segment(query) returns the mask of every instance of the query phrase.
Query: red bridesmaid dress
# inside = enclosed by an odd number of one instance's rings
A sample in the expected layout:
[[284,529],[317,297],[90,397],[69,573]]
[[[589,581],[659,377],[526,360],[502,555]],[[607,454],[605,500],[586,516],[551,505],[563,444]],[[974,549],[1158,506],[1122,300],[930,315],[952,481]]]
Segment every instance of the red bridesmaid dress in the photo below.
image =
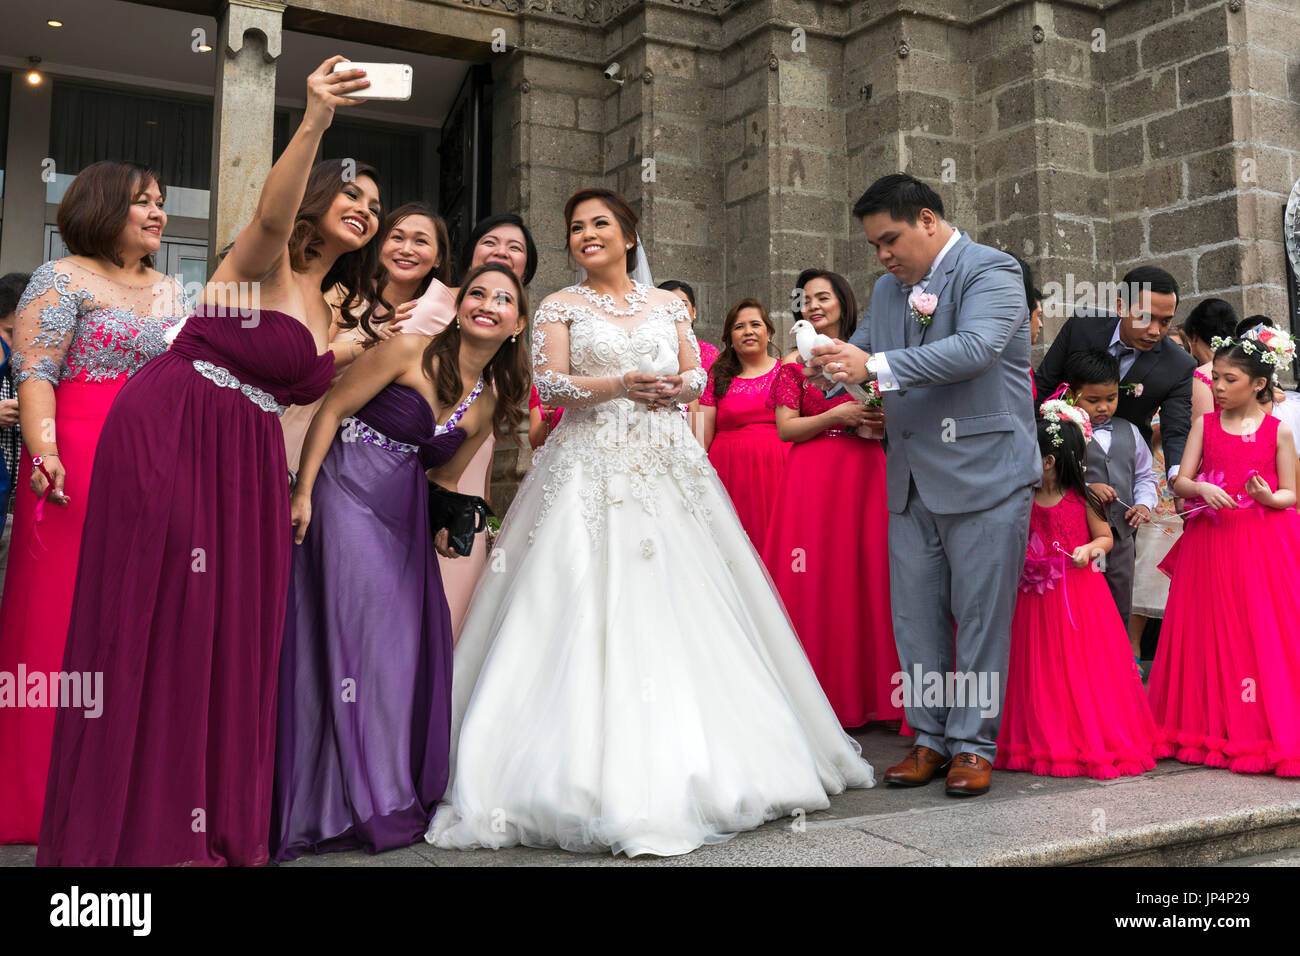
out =
[[710,461],[727,491],[743,526],[756,550],[761,554],[773,504],[790,449],[789,443],[781,441],[777,434],[773,409],[767,405],[769,392],[781,366],[779,362],[769,372],[754,378],[734,377],[721,401],[714,396],[714,377],[711,371],[707,385],[699,400],[700,405],[717,407],[715,434],[708,451]]
[[[838,426],[793,445],[772,513],[762,555],[814,670],[843,727],[858,727],[873,721],[903,720],[904,713],[891,700],[900,666],[892,629],[888,559],[885,457],[879,441],[863,438]],[[829,401],[818,387],[805,379],[797,362],[781,367],[767,404],[795,409],[804,417],[815,416],[853,398],[843,392]]]

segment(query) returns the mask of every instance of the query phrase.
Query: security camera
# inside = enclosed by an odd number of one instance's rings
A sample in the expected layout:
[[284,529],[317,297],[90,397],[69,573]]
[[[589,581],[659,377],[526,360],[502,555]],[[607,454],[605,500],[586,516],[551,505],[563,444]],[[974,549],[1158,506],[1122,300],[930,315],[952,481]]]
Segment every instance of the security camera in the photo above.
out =
[[616,61],[608,65],[604,71],[605,78],[614,82],[621,86],[624,84],[625,80],[616,76],[620,73],[621,67]]

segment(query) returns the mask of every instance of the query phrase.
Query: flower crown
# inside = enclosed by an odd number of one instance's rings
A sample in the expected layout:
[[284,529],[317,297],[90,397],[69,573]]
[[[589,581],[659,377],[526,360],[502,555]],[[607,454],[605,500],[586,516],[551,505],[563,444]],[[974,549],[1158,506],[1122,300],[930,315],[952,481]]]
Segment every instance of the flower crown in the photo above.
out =
[[1076,406],[1068,399],[1061,397],[1068,387],[1063,384],[1056,392],[1039,406],[1040,416],[1049,423],[1046,430],[1052,435],[1052,442],[1055,447],[1062,446],[1063,440],[1060,435],[1060,422],[1072,422],[1080,427],[1086,444],[1092,437],[1091,421],[1086,412]]
[[1244,332],[1239,339],[1215,336],[1211,341],[1211,346],[1216,352],[1222,348],[1236,346],[1254,357],[1257,353],[1260,361],[1273,366],[1272,381],[1276,385],[1278,368],[1290,365],[1296,356],[1296,344],[1293,338],[1284,331],[1260,324]]

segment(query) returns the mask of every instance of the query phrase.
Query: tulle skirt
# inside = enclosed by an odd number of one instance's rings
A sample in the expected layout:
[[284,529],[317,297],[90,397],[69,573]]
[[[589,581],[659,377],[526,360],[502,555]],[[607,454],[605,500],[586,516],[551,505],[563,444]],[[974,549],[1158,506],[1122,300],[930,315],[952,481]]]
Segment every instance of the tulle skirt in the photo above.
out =
[[1103,780],[1153,769],[1156,728],[1143,691],[1140,674],[1132,658],[1127,633],[1102,574],[1091,567],[1070,567],[1043,593],[1019,591],[1013,616],[1006,693],[994,767],[1062,777],[1087,776]]
[[572,851],[681,854],[800,809],[827,808],[829,794],[874,784],[872,770],[837,721],[723,488],[684,421],[676,420],[671,451],[640,447],[600,448],[593,425],[566,418],[538,455],[510,510],[469,611],[453,665],[453,782],[425,837],[439,847],[559,846]]
[[1151,705],[1162,734],[1156,754],[1245,773],[1271,772],[1281,776],[1300,776],[1300,517],[1293,509],[1281,511],[1254,505],[1237,510],[1193,516],[1186,522],[1184,532],[1161,566],[1172,580],[1149,686]]

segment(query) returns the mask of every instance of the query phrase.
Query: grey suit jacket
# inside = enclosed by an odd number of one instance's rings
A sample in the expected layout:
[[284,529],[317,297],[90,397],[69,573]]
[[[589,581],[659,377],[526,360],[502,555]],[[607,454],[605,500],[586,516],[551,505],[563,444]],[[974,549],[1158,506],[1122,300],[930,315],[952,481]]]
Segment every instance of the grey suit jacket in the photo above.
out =
[[931,324],[913,336],[908,347],[906,323],[913,323],[901,283],[889,273],[877,280],[867,313],[850,342],[866,351],[884,353],[898,388],[884,393],[889,511],[902,513],[912,481],[925,506],[936,515],[982,511],[1041,479],[1042,469],[1037,443],[1031,377],[1028,314],[1021,271],[1012,256],[962,237],[940,263],[926,290],[939,298]]

